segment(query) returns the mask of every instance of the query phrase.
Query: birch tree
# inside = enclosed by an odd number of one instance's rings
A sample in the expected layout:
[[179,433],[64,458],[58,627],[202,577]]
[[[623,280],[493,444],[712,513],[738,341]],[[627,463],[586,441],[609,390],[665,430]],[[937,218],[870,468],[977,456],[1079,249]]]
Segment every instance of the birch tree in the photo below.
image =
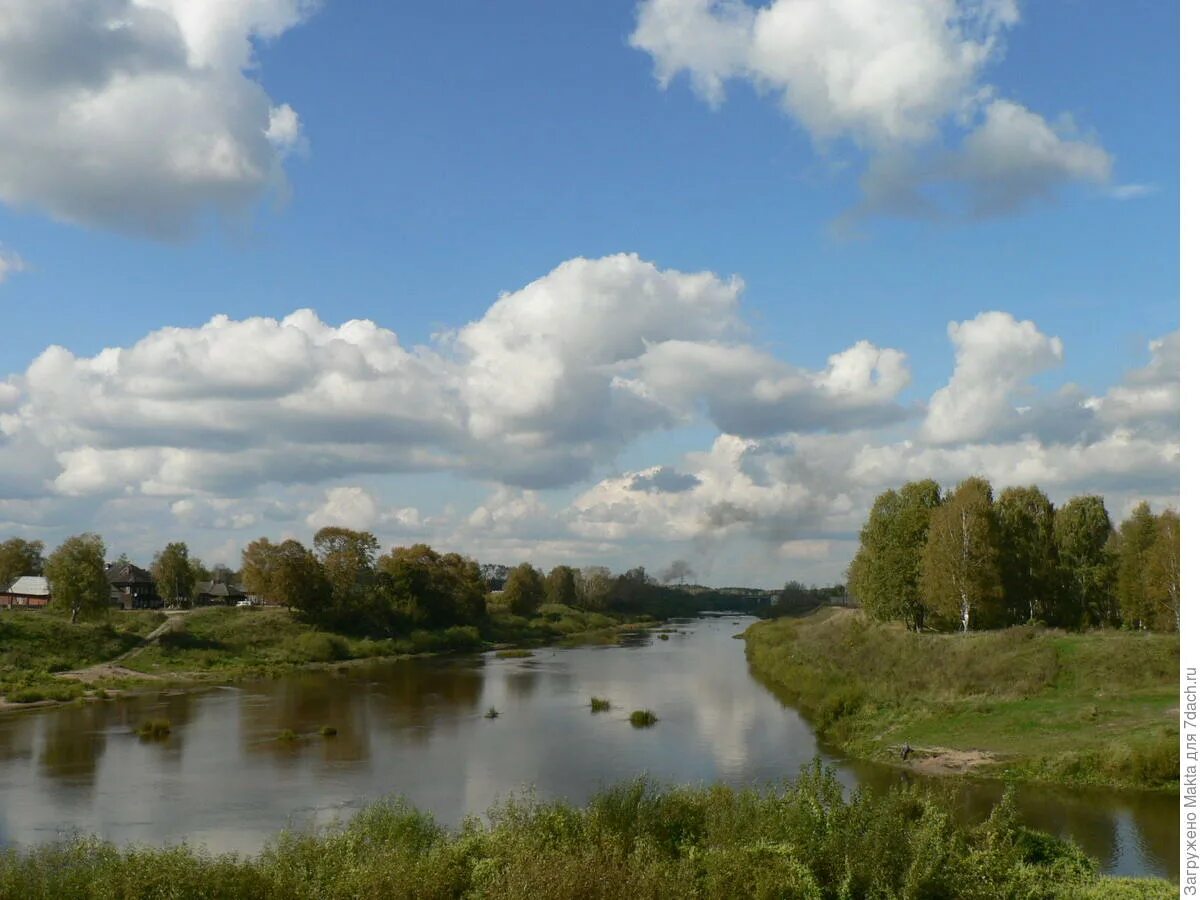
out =
[[1002,491],[994,506],[999,551],[999,566],[1007,624],[1047,620],[1057,587],[1057,564],[1054,540],[1054,506],[1045,493],[1035,486],[1008,488]]
[[1158,628],[1179,631],[1181,602],[1180,577],[1180,517],[1176,511],[1167,509],[1157,518],[1155,539],[1147,554],[1147,595],[1157,614]]
[[1063,578],[1063,588],[1054,624],[1069,626],[1116,624],[1119,619],[1114,593],[1115,567],[1110,544],[1112,525],[1102,497],[1095,495],[1075,497],[1058,510],[1055,519],[1055,540]]
[[72,624],[82,615],[87,616],[107,610],[110,590],[105,571],[105,545],[100,536],[91,532],[67,538],[46,560],[43,572],[49,581],[53,606],[69,612]]
[[991,486],[982,478],[969,478],[961,483],[931,515],[928,536],[922,561],[921,585],[926,603],[931,611],[947,619],[956,620],[964,633],[995,616],[1000,596],[997,538]]
[[860,533],[860,547],[848,571],[848,587],[867,612],[879,620],[902,620],[910,630],[919,631],[924,627],[927,612],[920,584],[923,554],[929,529],[931,515],[941,502],[939,486],[932,479],[907,483],[899,491],[889,490],[877,497],[867,522]]

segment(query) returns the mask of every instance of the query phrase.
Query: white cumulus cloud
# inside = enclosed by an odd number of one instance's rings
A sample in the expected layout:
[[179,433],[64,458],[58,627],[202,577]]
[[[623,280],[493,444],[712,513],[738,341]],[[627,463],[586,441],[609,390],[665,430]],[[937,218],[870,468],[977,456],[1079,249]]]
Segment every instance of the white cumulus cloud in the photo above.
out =
[[167,239],[185,235],[201,215],[244,212],[267,192],[283,188],[282,158],[302,139],[299,117],[289,105],[274,103],[254,76],[254,42],[274,38],[302,21],[316,5],[312,0],[8,0],[0,6],[0,201],[19,208],[33,208],[74,223]]
[[[1004,35],[1020,20],[1016,0],[775,0],[758,6],[743,0],[642,0],[630,44],[650,54],[661,87],[686,73],[695,91],[714,107],[721,102],[728,82],[741,78],[777,100],[821,148],[846,139],[867,153],[870,161],[862,179],[863,201],[841,224],[869,214],[936,215],[948,201],[930,187],[962,186],[966,211],[975,216],[1008,213],[1036,199],[1051,197],[1062,184],[1080,181],[1106,185],[1111,176],[1111,158],[1093,138],[1079,135],[1068,118],[1052,126],[1041,115],[1003,97],[983,78],[985,69],[1002,55]],[[958,149],[942,150],[947,137],[960,137]]]

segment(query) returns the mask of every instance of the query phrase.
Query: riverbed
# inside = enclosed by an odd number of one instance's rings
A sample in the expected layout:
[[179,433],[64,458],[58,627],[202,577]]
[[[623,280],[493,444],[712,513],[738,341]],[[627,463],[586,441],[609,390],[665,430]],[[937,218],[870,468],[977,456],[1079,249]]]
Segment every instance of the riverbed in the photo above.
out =
[[[910,777],[890,767],[848,761],[820,745],[806,722],[751,677],[737,634],[752,622],[748,617],[725,616],[675,623],[664,641],[655,634],[636,636],[621,645],[539,649],[527,658],[501,659],[494,654],[418,659],[299,672],[278,679],[203,690],[175,690],[0,716],[0,844],[31,845],[78,830],[118,842],[187,842],[214,850],[253,853],[282,828],[324,824],[345,817],[383,795],[402,795],[449,826],[524,791],[581,803],[603,785],[644,774],[664,782],[749,785],[785,779],[816,757],[834,766],[844,784],[884,787]],[[1075,839],[1110,874],[1178,877],[1177,797],[1153,793],[1058,789],[1038,786],[1017,793],[1021,814],[1030,825]],[[981,816],[1002,791],[995,782],[969,781],[961,788],[963,815]],[[168,718],[172,732],[163,740],[143,740],[133,732],[149,718]],[[634,709],[651,709],[659,718],[653,727],[635,730],[627,720]],[[609,699],[609,712],[591,712],[592,696]],[[328,725],[336,736],[319,734]]]

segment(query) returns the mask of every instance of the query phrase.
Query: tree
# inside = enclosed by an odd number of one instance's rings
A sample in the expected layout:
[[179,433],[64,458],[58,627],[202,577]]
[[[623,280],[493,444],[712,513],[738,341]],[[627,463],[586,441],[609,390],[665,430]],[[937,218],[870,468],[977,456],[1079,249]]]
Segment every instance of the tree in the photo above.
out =
[[53,606],[70,613],[71,623],[76,622],[81,615],[85,617],[105,611],[108,606],[110,589],[105,572],[105,544],[98,534],[86,533],[68,538],[45,561],[44,573],[49,581]]
[[995,615],[1001,593],[997,564],[998,548],[991,485],[985,480],[977,477],[964,480],[931,515],[928,538],[922,560],[921,585],[925,600],[930,610],[948,619],[957,619],[963,631],[968,632],[973,624],[988,623]]
[[511,571],[503,591],[503,600],[514,615],[531,616],[545,600],[545,587],[541,573],[528,562],[521,564]]
[[276,602],[294,609],[305,619],[316,624],[336,624],[330,610],[330,588],[323,567],[313,552],[296,540],[288,539],[273,547],[269,579],[268,595]]
[[478,563],[457,553],[439,554],[427,545],[420,544],[410,547],[396,547],[378,560],[377,567],[381,592],[391,627],[399,628],[409,624],[437,627],[476,623],[485,616],[487,586]]
[[1167,509],[1157,518],[1155,539],[1146,556],[1146,577],[1147,595],[1155,614],[1156,626],[1163,630],[1179,630],[1181,605],[1180,574],[1180,517],[1176,511]]
[[998,562],[1004,601],[1004,624],[1049,620],[1058,587],[1057,564],[1054,536],[1054,506],[1045,493],[1035,486],[1023,487],[1010,487],[1002,491],[994,506],[998,537],[999,557]]
[[176,604],[182,601],[191,599],[195,576],[189,557],[187,545],[182,542],[167,543],[165,548],[156,555],[151,566],[151,571],[159,595],[170,604]]
[[199,558],[189,558],[189,566],[192,578],[192,587],[190,592],[193,599],[194,599],[201,583],[214,581],[212,573],[203,563]]
[[1126,627],[1140,630],[1150,627],[1155,612],[1148,593],[1150,551],[1158,535],[1158,523],[1147,502],[1142,501],[1116,531],[1111,554],[1115,556],[1115,586],[1117,603],[1122,624]]
[[0,590],[8,587],[13,581],[22,576],[42,574],[44,545],[42,541],[30,541],[20,538],[12,538],[0,544]]
[[369,582],[379,548],[379,541],[371,532],[353,530],[340,527],[328,526],[321,529],[314,535],[313,544],[316,555],[324,569],[334,593],[335,603],[350,599],[360,587]]
[[932,479],[905,484],[900,491],[889,490],[879,495],[860,534],[860,547],[848,571],[848,588],[870,615],[879,620],[902,620],[910,630],[919,631],[924,627],[927,610],[921,588],[922,561],[932,513],[941,504],[940,487]]
[[600,610],[607,609],[610,604],[613,579],[610,570],[606,567],[597,566],[583,569],[576,580],[576,589],[578,601],[581,607],[590,610]]
[[574,570],[567,566],[560,565],[554,568],[546,578],[545,583],[546,596],[547,602],[573,606],[577,604],[577,594]]
[[242,586],[247,593],[267,599],[274,599],[271,594],[272,588],[272,571],[277,555],[277,548],[268,538],[262,537],[249,543],[242,552]]
[[1055,518],[1055,541],[1063,580],[1061,603],[1053,624],[1069,626],[1116,624],[1118,620],[1114,591],[1115,571],[1110,542],[1112,525],[1102,497],[1094,495],[1075,497],[1057,511]]

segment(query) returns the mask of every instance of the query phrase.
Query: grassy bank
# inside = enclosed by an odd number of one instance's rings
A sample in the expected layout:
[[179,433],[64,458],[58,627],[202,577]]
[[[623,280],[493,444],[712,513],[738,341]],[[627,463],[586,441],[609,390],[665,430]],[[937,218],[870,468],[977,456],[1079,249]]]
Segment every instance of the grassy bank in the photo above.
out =
[[[168,630],[143,646],[143,638],[167,619],[160,613],[112,613],[105,622],[73,624],[51,613],[23,611],[0,616],[0,695],[12,703],[75,699],[98,689],[127,687],[137,675],[218,681],[274,676],[300,666],[433,653],[482,651],[494,646],[535,646],[554,643],[612,642],[631,630],[641,630],[653,624],[556,605],[545,605],[530,619],[494,610],[477,626],[458,626],[437,630],[417,630],[400,637],[385,639],[358,638],[322,631],[306,624],[287,609],[212,607],[169,618]],[[97,677],[87,687],[77,681],[56,677],[56,673],[102,664],[120,657],[125,678]]]
[[165,620],[161,613],[149,611],[121,613],[99,623],[71,623],[65,618],[43,611],[7,611],[0,614],[0,696],[14,702],[35,702],[43,700],[67,700],[84,694],[84,685],[55,677],[57,673],[86,667],[113,659],[139,645],[145,636]]
[[821,735],[854,756],[899,763],[899,748],[907,742],[914,748],[907,764],[933,773],[966,767],[983,774],[1038,781],[1177,790],[1179,644],[1177,636],[1113,631],[1074,633],[1025,627],[963,635],[913,634],[898,626],[873,623],[855,611],[826,609],[806,618],[757,623],[746,632],[746,653],[754,673],[783,699],[803,711]]
[[759,793],[722,787],[660,789],[641,781],[609,789],[583,807],[515,801],[497,808],[486,824],[470,819],[455,831],[443,830],[429,817],[395,800],[378,803],[344,824],[320,832],[284,833],[256,857],[213,856],[191,847],[121,849],[87,838],[0,854],[0,896],[30,898],[446,898],[660,898],[733,897],[794,898],[923,897],[1154,898],[1175,896],[1176,888],[1165,881],[1098,878],[1094,864],[1075,847],[1017,825],[1010,805],[1002,802],[983,825],[968,827],[956,824],[944,799],[908,788],[883,795],[857,794],[846,801],[830,771],[811,767],[792,783]]

